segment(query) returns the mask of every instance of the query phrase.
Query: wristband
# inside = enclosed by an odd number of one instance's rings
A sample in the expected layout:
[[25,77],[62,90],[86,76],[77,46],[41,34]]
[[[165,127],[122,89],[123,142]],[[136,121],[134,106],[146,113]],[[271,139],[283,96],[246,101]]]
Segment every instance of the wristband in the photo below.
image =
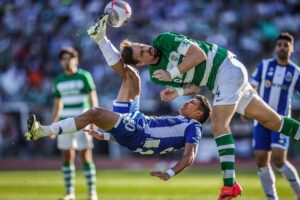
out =
[[174,77],[179,77],[181,73],[180,72],[178,67],[174,67],[171,69],[167,71],[169,72],[172,79],[176,78]]
[[183,96],[184,94],[184,89],[182,88],[174,88],[177,92],[178,96]]
[[169,176],[170,177],[174,176],[175,174],[175,172],[171,169],[167,170],[166,172]]
[[110,134],[108,133],[103,133],[104,138],[103,139],[103,140],[108,141],[110,140]]

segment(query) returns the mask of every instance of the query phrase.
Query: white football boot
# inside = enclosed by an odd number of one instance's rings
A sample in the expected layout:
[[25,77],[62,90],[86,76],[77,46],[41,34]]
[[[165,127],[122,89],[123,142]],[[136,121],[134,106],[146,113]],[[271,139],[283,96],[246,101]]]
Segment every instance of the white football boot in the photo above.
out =
[[65,196],[60,199],[61,200],[75,200],[75,194],[66,194]]
[[90,26],[87,30],[87,32],[90,38],[95,41],[97,42],[101,40],[106,34],[106,26],[109,14],[104,14],[106,15],[102,15],[101,17],[97,19],[94,25]]
[[46,136],[40,124],[36,119],[35,115],[31,115],[27,118],[27,122],[28,130],[25,134],[26,139],[30,141],[34,141]]
[[91,193],[93,194],[89,194],[88,200],[98,200],[98,198],[97,193]]

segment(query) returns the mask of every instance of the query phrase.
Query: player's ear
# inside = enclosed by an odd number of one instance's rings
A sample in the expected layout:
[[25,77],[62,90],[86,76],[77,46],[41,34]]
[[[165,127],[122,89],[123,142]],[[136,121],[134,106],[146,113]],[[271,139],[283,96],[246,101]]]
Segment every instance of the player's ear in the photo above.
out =
[[295,46],[291,45],[291,53],[295,52],[294,51],[294,47]]
[[196,110],[194,114],[196,118],[196,119],[200,119],[203,114],[204,113],[200,110]]

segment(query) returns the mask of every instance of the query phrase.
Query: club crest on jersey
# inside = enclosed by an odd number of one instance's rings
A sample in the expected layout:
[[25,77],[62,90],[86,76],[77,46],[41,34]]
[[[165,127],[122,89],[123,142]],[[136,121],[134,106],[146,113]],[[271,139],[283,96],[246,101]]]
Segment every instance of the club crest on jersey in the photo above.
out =
[[265,86],[266,88],[270,88],[272,85],[271,81],[270,80],[266,80],[265,82]]
[[293,75],[291,72],[287,72],[285,76],[285,80],[288,82],[291,82]]
[[175,37],[175,42],[180,42],[184,39],[180,37]]

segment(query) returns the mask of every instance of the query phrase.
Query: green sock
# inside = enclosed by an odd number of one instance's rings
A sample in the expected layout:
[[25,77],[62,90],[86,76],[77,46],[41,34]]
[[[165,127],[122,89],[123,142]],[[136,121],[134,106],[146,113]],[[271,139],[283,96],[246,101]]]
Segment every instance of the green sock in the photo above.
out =
[[70,164],[63,165],[61,170],[62,170],[64,178],[65,185],[66,189],[66,194],[74,194],[75,190],[74,188],[75,178],[75,167],[73,163],[68,163]]
[[294,119],[287,117],[283,117],[283,124],[281,130],[279,132],[283,134],[293,138],[297,140],[299,140],[300,138],[300,132],[299,125],[300,127],[300,122]]
[[88,187],[89,193],[89,194],[93,194],[96,193],[96,172],[94,163],[91,161],[87,163],[86,163],[84,167],[84,172],[86,179]]
[[229,187],[233,186],[234,182],[236,181],[235,176],[235,148],[232,134],[224,134],[220,136],[219,136],[215,139],[217,146],[220,160],[221,164],[221,168],[223,173],[223,178],[224,186],[228,186]]

